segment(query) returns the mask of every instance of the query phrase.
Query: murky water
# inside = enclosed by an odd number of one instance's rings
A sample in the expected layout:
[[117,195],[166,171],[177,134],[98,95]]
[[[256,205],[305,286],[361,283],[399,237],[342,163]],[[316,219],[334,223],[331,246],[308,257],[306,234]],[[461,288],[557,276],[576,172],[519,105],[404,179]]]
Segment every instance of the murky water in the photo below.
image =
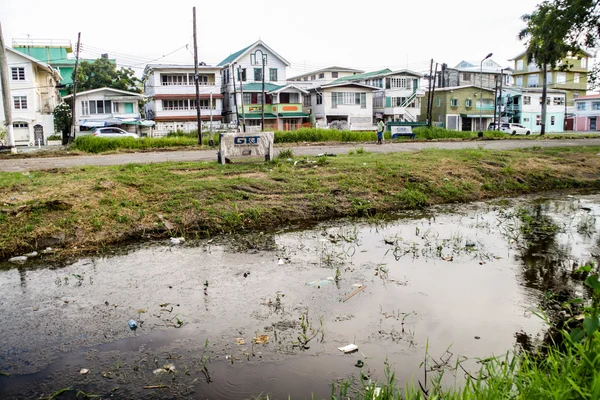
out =
[[[211,398],[242,399],[269,393],[275,398],[327,398],[331,392],[331,383],[342,378],[358,383],[361,372],[373,380],[383,379],[386,359],[401,382],[422,377],[420,366],[428,343],[430,355],[441,358],[449,347],[453,357],[487,357],[514,349],[516,331],[538,336],[544,326],[532,313],[550,291],[581,290],[578,282],[570,280],[570,272],[577,266],[600,257],[600,195],[576,195],[549,200],[529,199],[434,208],[425,215],[408,215],[392,222],[370,221],[330,223],[299,231],[219,238],[181,246],[141,244],[127,254],[103,258],[84,259],[63,268],[42,265],[34,267],[4,265],[0,273],[0,373],[0,397],[33,398],[51,395],[62,388],[73,387],[60,398],[75,398],[78,391],[120,398]],[[338,348],[350,344],[358,345],[358,352],[344,355]],[[132,318],[140,324],[136,331],[131,331],[126,323]],[[360,360],[364,363],[362,369],[354,365]]]

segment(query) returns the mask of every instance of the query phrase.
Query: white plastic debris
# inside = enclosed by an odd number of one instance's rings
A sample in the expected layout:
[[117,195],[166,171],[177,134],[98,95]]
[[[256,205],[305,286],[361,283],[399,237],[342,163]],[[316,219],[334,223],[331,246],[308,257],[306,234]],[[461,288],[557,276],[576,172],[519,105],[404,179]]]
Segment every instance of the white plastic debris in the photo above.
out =
[[84,368],[80,370],[80,374],[83,375],[84,375],[88,374],[89,370]]
[[278,265],[283,265],[285,262],[281,257],[278,261]]
[[174,245],[179,245],[185,242],[185,238],[184,237],[181,237],[177,238],[170,238],[171,244]]
[[29,258],[36,257],[38,256],[38,252],[34,251],[32,252],[24,255]]
[[26,256],[16,256],[18,257],[13,257],[8,260],[9,262],[14,263],[23,263],[27,261],[28,257]]
[[358,347],[354,344],[348,344],[348,345],[338,348],[338,350],[339,350],[346,354],[351,353],[358,351]]
[[50,254],[54,253],[54,249],[50,247],[45,248],[47,249],[41,251],[42,254]]

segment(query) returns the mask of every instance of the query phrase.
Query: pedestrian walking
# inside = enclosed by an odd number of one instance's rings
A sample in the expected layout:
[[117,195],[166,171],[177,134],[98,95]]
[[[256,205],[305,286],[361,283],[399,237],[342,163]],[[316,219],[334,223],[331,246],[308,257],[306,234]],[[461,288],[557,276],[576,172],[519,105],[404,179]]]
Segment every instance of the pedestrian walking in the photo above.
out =
[[377,144],[381,145],[382,143],[383,145],[383,133],[385,129],[385,125],[382,119],[380,118],[378,118],[377,127]]

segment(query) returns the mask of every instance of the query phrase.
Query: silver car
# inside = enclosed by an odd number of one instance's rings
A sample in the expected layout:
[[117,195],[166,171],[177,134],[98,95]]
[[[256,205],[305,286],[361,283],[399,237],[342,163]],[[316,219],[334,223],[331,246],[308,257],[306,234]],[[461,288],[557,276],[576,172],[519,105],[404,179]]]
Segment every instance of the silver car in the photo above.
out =
[[99,127],[92,130],[92,135],[96,137],[109,138],[119,138],[132,137],[136,139],[139,138],[139,135],[132,133],[127,132],[119,128],[113,127]]

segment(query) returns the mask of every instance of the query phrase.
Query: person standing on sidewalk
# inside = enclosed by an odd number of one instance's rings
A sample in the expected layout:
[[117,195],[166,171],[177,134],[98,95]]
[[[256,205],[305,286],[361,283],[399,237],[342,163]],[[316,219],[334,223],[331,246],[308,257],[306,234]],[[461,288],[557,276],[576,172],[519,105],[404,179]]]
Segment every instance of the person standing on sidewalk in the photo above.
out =
[[383,133],[385,129],[385,125],[382,119],[380,118],[378,118],[377,127],[377,144],[381,145],[382,143],[383,145]]

